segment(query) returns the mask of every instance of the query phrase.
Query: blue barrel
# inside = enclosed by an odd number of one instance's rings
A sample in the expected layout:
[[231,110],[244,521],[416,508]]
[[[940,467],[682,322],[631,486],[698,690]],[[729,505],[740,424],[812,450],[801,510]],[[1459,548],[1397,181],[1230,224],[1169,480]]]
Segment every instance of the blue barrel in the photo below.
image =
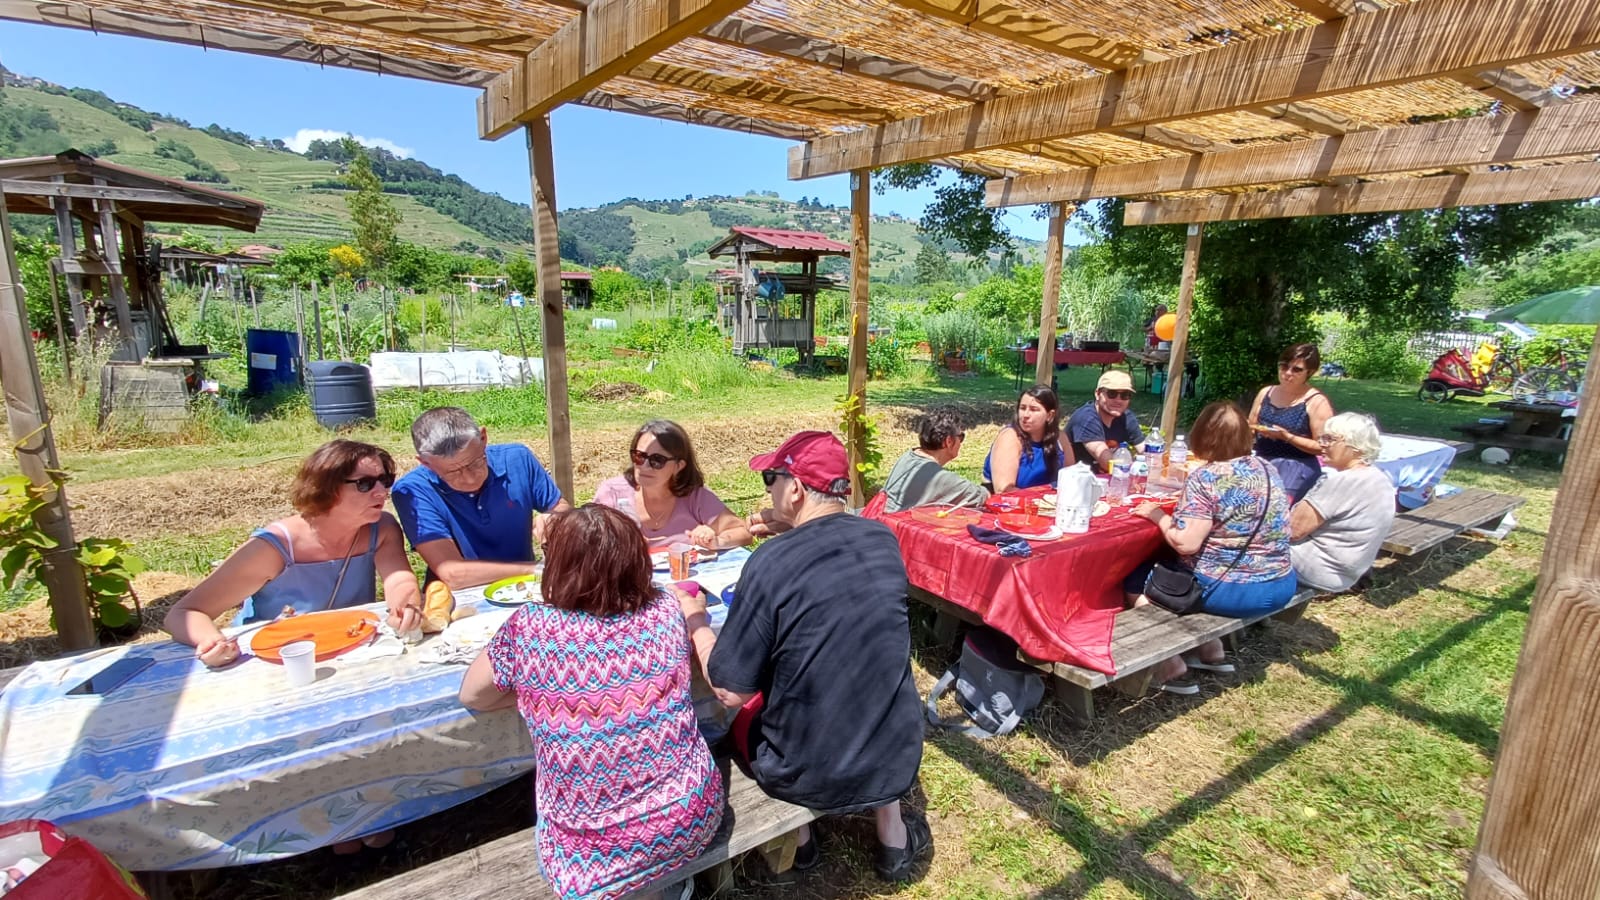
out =
[[311,409],[320,425],[332,429],[376,418],[376,401],[369,368],[361,365],[342,361],[322,361],[307,362],[307,384]]
[[253,396],[262,396],[284,388],[299,388],[299,360],[301,355],[299,334],[291,331],[256,329],[246,330],[245,347],[248,362],[247,375],[247,393]]

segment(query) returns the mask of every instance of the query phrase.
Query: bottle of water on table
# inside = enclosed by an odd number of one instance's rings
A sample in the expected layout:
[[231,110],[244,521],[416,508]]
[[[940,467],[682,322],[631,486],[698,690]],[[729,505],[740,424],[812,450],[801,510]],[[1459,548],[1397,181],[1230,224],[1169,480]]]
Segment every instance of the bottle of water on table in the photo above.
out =
[[1153,428],[1146,434],[1142,457],[1148,479],[1159,484],[1164,480],[1164,474],[1163,456],[1165,449],[1164,441],[1158,428]]
[[1111,474],[1110,481],[1106,490],[1106,498],[1108,503],[1118,503],[1129,494],[1132,464],[1132,455],[1127,446],[1122,444],[1113,454],[1111,461]]
[[1186,465],[1189,452],[1184,435],[1180,434],[1175,438],[1168,455],[1168,467],[1169,479],[1181,486],[1187,477]]

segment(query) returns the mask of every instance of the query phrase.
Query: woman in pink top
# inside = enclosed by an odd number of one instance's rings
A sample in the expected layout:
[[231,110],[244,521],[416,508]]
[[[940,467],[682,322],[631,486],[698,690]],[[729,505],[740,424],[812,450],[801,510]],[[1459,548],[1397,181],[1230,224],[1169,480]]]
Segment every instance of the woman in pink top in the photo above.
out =
[[619,509],[635,518],[651,547],[684,540],[704,548],[717,549],[744,546],[753,540],[745,521],[731,512],[707,487],[687,433],[675,422],[654,419],[640,427],[629,444],[631,463],[622,474],[600,483],[593,502]]

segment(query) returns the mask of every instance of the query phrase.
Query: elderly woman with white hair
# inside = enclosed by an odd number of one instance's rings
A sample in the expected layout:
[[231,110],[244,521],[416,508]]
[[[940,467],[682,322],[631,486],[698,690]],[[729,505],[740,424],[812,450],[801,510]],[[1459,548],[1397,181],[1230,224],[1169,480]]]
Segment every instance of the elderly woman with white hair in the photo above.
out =
[[1291,561],[1302,585],[1332,593],[1348,590],[1371,567],[1396,515],[1396,489],[1389,476],[1374,465],[1381,447],[1380,433],[1372,417],[1356,413],[1341,413],[1327,419],[1319,437],[1328,471],[1290,511]]

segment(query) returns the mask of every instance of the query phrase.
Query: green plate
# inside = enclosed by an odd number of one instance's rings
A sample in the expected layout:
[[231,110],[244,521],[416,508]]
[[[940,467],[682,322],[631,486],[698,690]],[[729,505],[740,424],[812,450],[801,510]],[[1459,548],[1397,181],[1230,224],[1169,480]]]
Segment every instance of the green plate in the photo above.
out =
[[493,605],[503,607],[517,607],[529,602],[542,602],[542,597],[539,590],[540,574],[536,572],[531,574],[509,577],[489,584],[484,591],[485,600]]

